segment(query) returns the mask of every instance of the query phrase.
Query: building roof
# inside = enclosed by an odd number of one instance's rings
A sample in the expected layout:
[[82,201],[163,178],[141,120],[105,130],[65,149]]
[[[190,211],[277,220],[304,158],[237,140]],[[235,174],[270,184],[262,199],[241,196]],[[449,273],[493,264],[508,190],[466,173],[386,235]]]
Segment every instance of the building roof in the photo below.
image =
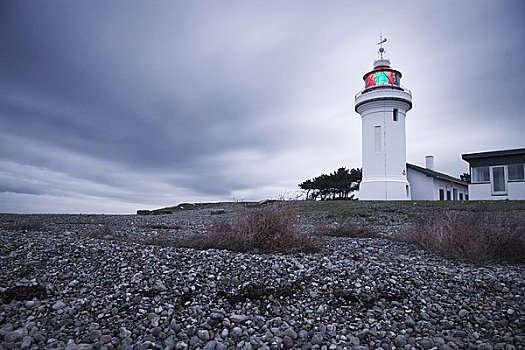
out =
[[446,174],[442,173],[415,165],[413,164],[407,163],[406,165],[408,169],[411,169],[422,173],[426,175],[427,176],[435,178],[442,180],[456,183],[461,185],[468,186],[468,183],[457,178],[455,178]]
[[462,159],[466,161],[473,159],[485,158],[494,157],[510,156],[519,155],[525,155],[525,148],[520,148],[518,149],[512,149],[506,150],[492,151],[473,153],[462,154]]
[[503,165],[525,163],[525,148],[518,149],[511,149],[507,150],[493,151],[474,153],[462,154],[462,159],[468,162],[471,167],[492,166],[499,165]]

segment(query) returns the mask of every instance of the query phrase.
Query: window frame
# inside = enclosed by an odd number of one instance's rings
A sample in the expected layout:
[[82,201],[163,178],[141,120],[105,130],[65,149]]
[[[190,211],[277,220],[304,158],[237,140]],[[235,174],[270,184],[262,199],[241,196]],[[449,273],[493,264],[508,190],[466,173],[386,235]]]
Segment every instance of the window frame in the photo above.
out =
[[[490,183],[491,183],[491,167],[489,166],[481,166],[479,167],[472,167],[471,170],[471,183],[475,184]],[[478,180],[479,178],[478,174],[482,174],[481,173],[479,169],[487,169],[488,179]]]
[[382,153],[383,151],[383,143],[382,126],[380,125],[374,125],[374,145],[375,153]]
[[[507,181],[510,182],[521,182],[525,181],[525,164],[518,163],[516,164],[508,164],[507,167]],[[522,172],[523,177],[521,178],[511,179],[510,174],[511,174],[508,168],[512,166],[517,166],[517,167],[521,166]]]

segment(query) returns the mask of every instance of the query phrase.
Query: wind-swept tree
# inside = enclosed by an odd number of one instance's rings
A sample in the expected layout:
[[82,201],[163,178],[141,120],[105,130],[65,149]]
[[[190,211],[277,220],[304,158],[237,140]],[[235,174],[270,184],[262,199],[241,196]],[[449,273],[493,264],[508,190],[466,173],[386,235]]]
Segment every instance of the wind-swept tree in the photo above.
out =
[[298,185],[301,189],[306,190],[306,199],[315,200],[319,198],[322,200],[331,199],[353,199],[351,192],[358,190],[362,177],[361,169],[356,168],[349,170],[343,167],[341,167],[329,175],[323,174],[312,179],[306,180]]

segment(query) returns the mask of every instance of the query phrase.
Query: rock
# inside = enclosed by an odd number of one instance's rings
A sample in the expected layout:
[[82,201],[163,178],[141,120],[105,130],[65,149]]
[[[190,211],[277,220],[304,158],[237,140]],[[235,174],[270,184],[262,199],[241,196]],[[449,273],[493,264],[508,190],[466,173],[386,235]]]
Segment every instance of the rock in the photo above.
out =
[[232,337],[237,340],[241,337],[243,333],[241,328],[237,327],[235,327],[232,329],[231,336]]
[[148,320],[149,320],[152,327],[156,327],[160,325],[159,324],[160,316],[153,312],[148,314]]
[[198,338],[204,341],[208,341],[210,339],[210,335],[208,330],[199,330],[197,333]]
[[33,338],[30,336],[24,336],[22,340],[22,342],[20,346],[20,349],[29,349],[31,345],[33,342]]
[[415,325],[415,321],[409,316],[405,319],[404,323],[406,327],[413,328]]
[[434,343],[432,339],[427,337],[425,338],[423,338],[417,341],[417,344],[423,348],[424,349],[432,349],[430,348],[434,347]]
[[107,334],[100,336],[100,342],[103,344],[107,344],[111,342],[112,338],[112,336]]
[[54,310],[58,310],[63,309],[66,305],[65,303],[60,300],[56,302],[52,305],[52,309]]
[[218,342],[214,340],[212,341],[207,342],[204,348],[204,350],[214,350],[216,347],[217,343]]
[[296,333],[294,329],[290,328],[289,328],[284,331],[284,336],[288,336],[289,337],[293,340],[297,339],[298,338],[298,334]]
[[93,342],[98,341],[101,336],[101,331],[97,329],[93,329],[95,330],[91,330],[89,334],[89,339]]
[[404,336],[402,335],[397,335],[394,340],[394,344],[399,348],[400,348],[404,347],[407,343]]
[[[145,216],[39,215],[30,218],[43,221],[47,229],[37,234],[20,231],[12,232],[1,225],[2,269],[13,273],[2,279],[0,311],[0,348],[21,349],[79,348],[109,350],[171,349],[298,349],[337,350],[361,348],[380,349],[417,349],[445,350],[470,348],[500,350],[525,349],[525,338],[522,331],[525,315],[521,303],[525,282],[522,265],[493,263],[480,266],[415,249],[407,244],[383,238],[361,239],[334,237],[319,238],[322,249],[314,253],[270,254],[239,253],[223,249],[196,250],[172,246],[170,240],[207,232],[218,218],[210,216],[210,208],[223,208],[222,204],[205,205],[185,205],[188,210],[172,209],[170,214]],[[351,219],[369,226],[371,218],[384,236],[401,232],[403,222],[410,222],[409,212],[424,204],[411,205],[409,210],[397,202],[394,210],[385,212],[375,203],[361,203],[359,211]],[[313,203],[304,203],[293,223],[304,233],[314,233],[319,221],[338,222],[341,228],[345,223],[338,210],[321,213]],[[236,220],[236,214],[262,209],[242,204],[227,204],[221,220]],[[8,223],[26,216],[6,216],[0,213],[0,223]],[[104,226],[110,229],[111,237],[106,237]],[[34,294],[37,290],[30,286],[40,286],[40,294]],[[98,229],[102,234],[92,235]]]
[[293,339],[287,335],[285,335],[282,342],[285,348],[292,348],[294,344]]
[[79,285],[80,283],[80,281],[75,279],[71,281],[68,284],[69,287],[74,287]]
[[81,343],[77,345],[76,350],[93,350],[93,345],[85,343]]
[[250,317],[245,315],[232,314],[229,318],[231,322],[237,323],[241,323],[241,324],[246,322],[246,321],[250,320]]

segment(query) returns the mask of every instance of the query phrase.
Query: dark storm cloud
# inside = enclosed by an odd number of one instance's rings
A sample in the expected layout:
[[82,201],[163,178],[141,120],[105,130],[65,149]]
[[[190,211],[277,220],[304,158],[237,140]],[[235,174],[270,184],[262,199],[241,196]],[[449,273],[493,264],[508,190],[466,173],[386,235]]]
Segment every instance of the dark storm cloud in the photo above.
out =
[[[82,211],[102,206],[104,211],[123,211],[142,206],[159,206],[194,200],[229,200],[235,197],[254,199],[282,194],[273,192],[293,188],[302,180],[342,166],[359,166],[360,138],[359,119],[353,111],[353,96],[362,86],[361,75],[371,68],[378,32],[383,31],[389,39],[387,50],[394,66],[404,72],[404,83],[414,91],[414,109],[408,123],[409,157],[423,158],[424,153],[436,153],[440,158],[455,157],[468,147],[487,148],[473,135],[490,135],[495,113],[504,113],[499,124],[504,136],[494,137],[494,148],[518,147],[521,141],[516,130],[523,127],[523,71],[517,68],[525,58],[522,52],[524,33],[521,2],[381,2],[370,4],[351,2],[225,2],[3,1],[0,6],[0,186],[0,210],[42,211],[42,206],[31,206],[30,194],[40,195],[34,202],[57,210]],[[452,133],[457,141],[449,143],[448,154],[437,154],[443,148],[441,134]],[[450,162],[444,172],[464,165]]]

